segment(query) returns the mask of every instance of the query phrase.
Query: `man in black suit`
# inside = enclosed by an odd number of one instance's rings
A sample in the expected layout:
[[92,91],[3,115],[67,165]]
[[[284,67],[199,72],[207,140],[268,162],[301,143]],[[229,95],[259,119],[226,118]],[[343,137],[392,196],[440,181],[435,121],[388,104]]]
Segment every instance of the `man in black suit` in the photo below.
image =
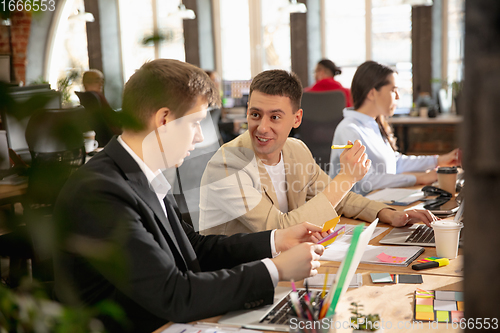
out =
[[305,223],[286,229],[250,234],[239,234],[232,236],[201,236],[180,219],[172,196],[169,192],[170,186],[160,170],[180,165],[196,143],[203,140],[199,122],[205,115],[208,104],[218,103],[218,91],[205,73],[194,66],[174,60],[159,59],[145,64],[130,78],[124,89],[123,112],[137,119],[139,127],[128,125],[121,136],[113,138],[105,148],[71,176],[62,191],[56,204],[55,215],[62,241],[59,245],[55,262],[55,284],[57,298],[75,304],[91,305],[105,299],[112,299],[122,306],[135,332],[150,332],[168,321],[186,322],[213,316],[232,310],[255,307],[272,302],[276,284],[280,280],[300,279],[316,274],[323,247],[314,243],[322,236],[320,227]]

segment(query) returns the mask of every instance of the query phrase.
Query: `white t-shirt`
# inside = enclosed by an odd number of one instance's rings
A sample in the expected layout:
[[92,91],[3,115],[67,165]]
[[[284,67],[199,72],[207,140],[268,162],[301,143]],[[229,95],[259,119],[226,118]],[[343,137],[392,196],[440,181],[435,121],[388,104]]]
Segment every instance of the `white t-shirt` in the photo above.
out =
[[287,186],[286,185],[286,181],[284,165],[282,153],[281,152],[280,158],[280,162],[274,166],[266,165],[265,166],[268,173],[271,178],[277,197],[280,210],[284,213],[288,213],[288,203],[286,190]]

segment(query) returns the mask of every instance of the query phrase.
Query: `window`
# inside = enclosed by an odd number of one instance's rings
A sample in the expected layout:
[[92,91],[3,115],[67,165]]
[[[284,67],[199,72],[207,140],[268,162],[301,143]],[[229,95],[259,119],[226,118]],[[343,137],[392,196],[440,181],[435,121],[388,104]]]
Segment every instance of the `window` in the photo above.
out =
[[183,24],[183,19],[169,14],[175,12],[180,4],[180,0],[157,0],[158,27],[160,35],[166,38],[159,43],[159,54],[160,58],[164,58],[175,59],[185,61],[184,35]]
[[353,0],[349,1],[337,0],[329,0],[325,2],[325,25],[326,36],[325,40],[326,46],[326,57],[331,60],[342,69],[342,73],[335,78],[345,87],[350,87],[355,72],[357,67],[366,60],[365,7],[365,0]]
[[251,79],[250,44],[250,31],[249,8],[248,0],[220,0],[220,17],[221,39],[222,77],[224,81],[247,80]]
[[263,70],[278,69],[291,70],[291,52],[290,29],[290,13],[282,9],[289,4],[289,0],[276,0],[272,1],[263,1],[262,4],[261,10],[263,45]]
[[401,4],[401,0],[372,0],[372,59],[376,61],[394,68],[398,73],[398,87],[400,99],[398,103],[398,108],[409,110],[412,106],[413,101],[412,80],[412,51],[411,30],[412,26],[411,15],[412,9],[410,4]]
[[[134,72],[138,69],[147,61],[157,58],[170,58],[185,61],[185,56],[183,30],[183,23],[182,19],[171,15],[177,8],[181,0],[161,0],[141,1],[139,6],[136,0],[119,0],[119,8],[122,56],[124,80],[127,81]],[[156,44],[154,43],[155,31],[160,38]]]
[[464,43],[464,0],[448,0],[448,78],[448,83],[451,83],[455,81],[462,81],[463,77],[463,65]]
[[[86,22],[83,15],[77,15],[79,10],[84,13],[84,4],[83,0],[67,1],[62,9],[61,15],[57,23],[49,58],[49,65],[47,69],[48,75],[48,80],[53,90],[58,88],[58,80],[69,77],[73,74],[80,78],[82,73],[89,68],[86,28]],[[68,98],[73,102],[77,102],[78,98],[74,93],[75,90],[80,91],[80,86],[73,81],[75,83],[68,87],[67,94]]]
[[[325,4],[326,57],[335,62],[342,70],[342,74],[335,78],[344,86],[350,87],[355,71],[360,64],[369,59],[373,60],[392,67],[399,73],[398,80],[400,99],[397,107],[406,109],[412,106],[411,40],[411,5],[403,4],[401,0],[354,0],[350,1],[334,0],[327,0]],[[370,15],[366,15],[366,3],[370,4]]]
[[121,49],[123,68],[123,75],[125,82],[129,79],[132,74],[145,62],[154,59],[154,47],[153,43],[144,46],[143,40],[148,37],[152,36],[154,31],[153,22],[153,10],[151,1],[142,1],[140,7],[135,0],[119,0],[120,31]]

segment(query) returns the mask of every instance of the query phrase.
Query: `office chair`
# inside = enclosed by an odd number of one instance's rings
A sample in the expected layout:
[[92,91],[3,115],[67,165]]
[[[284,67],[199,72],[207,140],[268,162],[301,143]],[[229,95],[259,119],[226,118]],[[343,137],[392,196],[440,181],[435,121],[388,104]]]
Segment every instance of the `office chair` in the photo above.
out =
[[32,158],[31,166],[28,172],[28,187],[24,207],[24,214],[29,233],[32,239],[33,247],[32,270],[34,278],[43,281],[53,281],[51,250],[51,242],[54,235],[54,226],[52,222],[52,212],[58,195],[69,176],[80,166],[84,164],[86,156],[84,146],[82,120],[84,116],[84,108],[80,106],[75,108],[63,109],[42,110],[32,115],[26,129],[26,138]]
[[81,104],[85,109],[85,121],[87,128],[83,131],[88,131],[92,130],[96,132],[96,136],[95,138],[98,142],[100,147],[104,147],[111,139],[115,135],[120,134],[119,123],[116,112],[111,108],[103,96],[96,93],[98,92],[88,91],[86,92],[75,92],[79,99]]
[[301,107],[303,110],[303,117],[302,122],[299,128],[299,137],[308,147],[319,166],[328,174],[331,146],[335,129],[343,118],[342,110],[346,107],[345,95],[340,91],[328,91],[326,92],[304,92],[302,99]]

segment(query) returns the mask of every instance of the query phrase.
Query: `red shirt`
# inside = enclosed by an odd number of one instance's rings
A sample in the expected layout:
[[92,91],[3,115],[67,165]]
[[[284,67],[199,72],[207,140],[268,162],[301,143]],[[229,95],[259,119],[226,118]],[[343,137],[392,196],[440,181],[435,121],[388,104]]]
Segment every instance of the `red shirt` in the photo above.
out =
[[325,91],[340,90],[345,93],[344,94],[346,99],[346,107],[350,107],[352,106],[352,102],[349,89],[345,88],[338,82],[333,79],[335,78],[328,78],[317,81],[313,86],[305,88],[304,91],[309,92],[316,92]]

